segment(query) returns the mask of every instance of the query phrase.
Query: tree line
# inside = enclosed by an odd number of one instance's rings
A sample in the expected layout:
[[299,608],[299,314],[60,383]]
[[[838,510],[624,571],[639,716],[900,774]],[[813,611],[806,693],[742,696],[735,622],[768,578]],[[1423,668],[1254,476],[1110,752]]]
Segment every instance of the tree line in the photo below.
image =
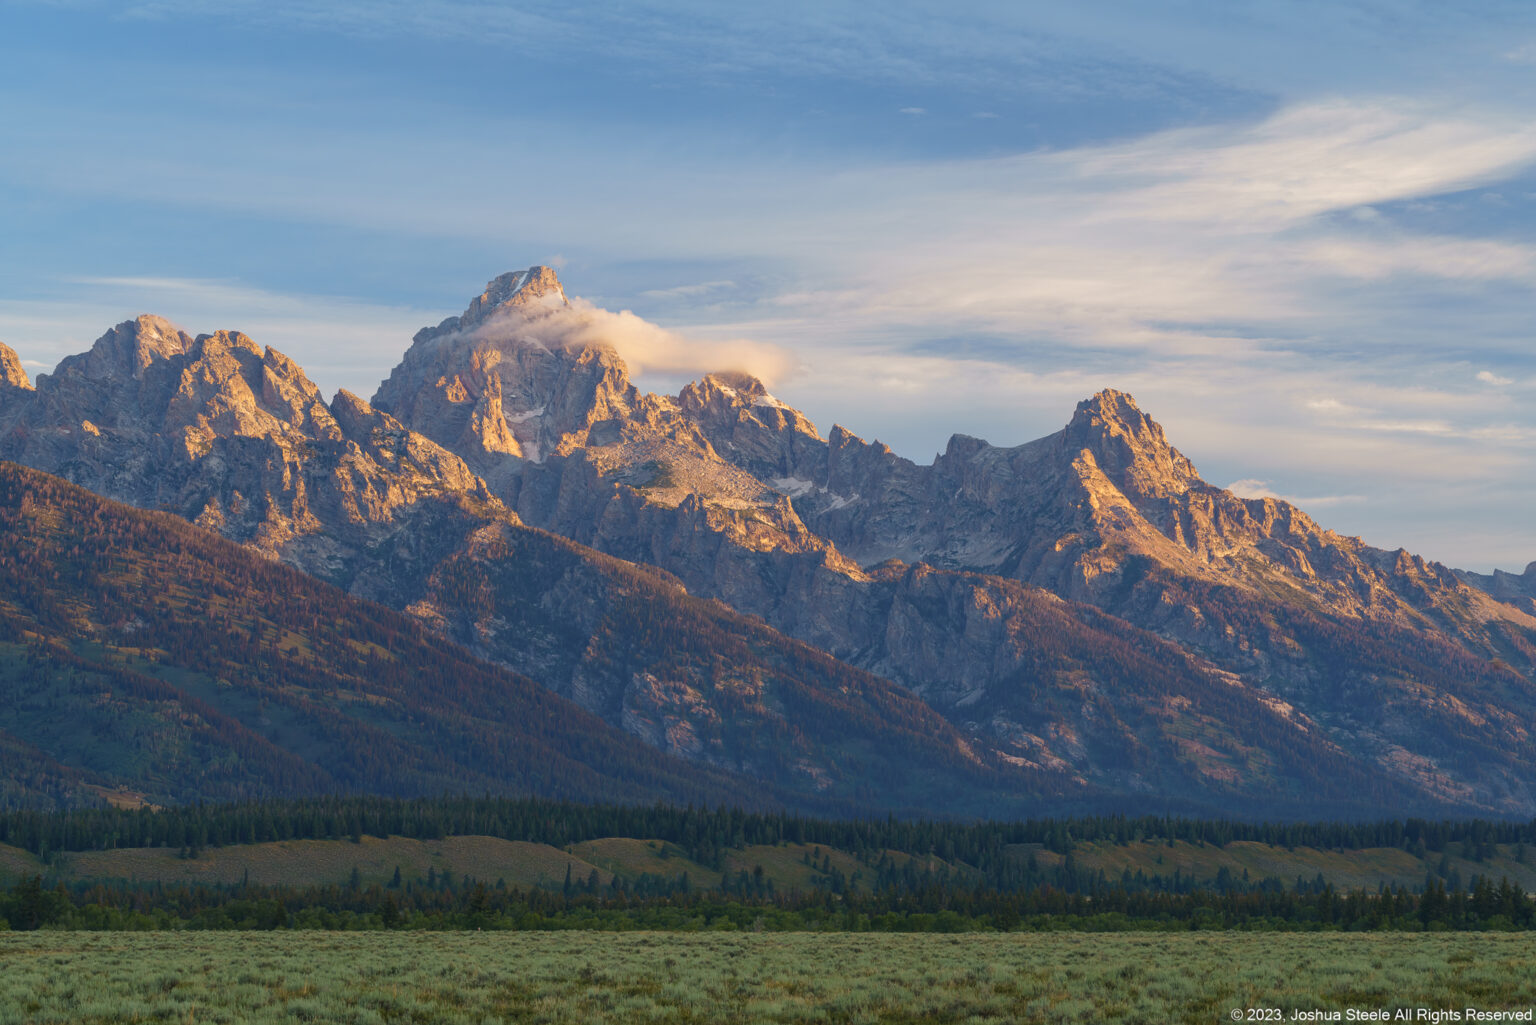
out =
[[1371,931],[1527,930],[1536,925],[1536,902],[1508,881],[1479,878],[1470,889],[1450,891],[1436,881],[1417,893],[1397,886],[1343,893],[1326,884],[1315,890],[1252,889],[1246,892],[1199,889],[1188,893],[1132,892],[1112,885],[1074,894],[1052,886],[1009,893],[986,887],[932,884],[909,892],[896,889],[836,894],[828,890],[699,892],[680,879],[664,892],[642,892],[617,877],[609,886],[567,879],[563,889],[524,889],[445,875],[427,884],[293,886],[121,884],[46,885],[40,876],[28,876],[0,894],[0,929],[306,929],[372,930],[519,929],[810,930],[924,932],[1086,930],[1090,931],[1236,929]]
[[1536,822],[1407,819],[1372,822],[1259,823],[1163,816],[1114,815],[974,822],[896,818],[830,819],[728,807],[609,804],[508,797],[393,798],[373,796],[326,796],[136,809],[15,810],[0,812],[0,841],[46,859],[59,852],[161,847],[195,854],[205,848],[286,840],[360,840],[363,835],[431,840],[458,835],[476,835],[561,846],[610,837],[650,838],[678,845],[692,860],[718,869],[726,851],[752,845],[815,844],[849,853],[875,871],[892,850],[965,867],[998,890],[1030,889],[1047,883],[1068,889],[1081,888],[1066,878],[1043,878],[1031,865],[1034,850],[1068,856],[1082,843],[1180,842],[1221,847],[1237,841],[1335,851],[1396,847],[1421,858],[1433,853],[1480,862],[1492,857],[1497,846],[1536,845]]

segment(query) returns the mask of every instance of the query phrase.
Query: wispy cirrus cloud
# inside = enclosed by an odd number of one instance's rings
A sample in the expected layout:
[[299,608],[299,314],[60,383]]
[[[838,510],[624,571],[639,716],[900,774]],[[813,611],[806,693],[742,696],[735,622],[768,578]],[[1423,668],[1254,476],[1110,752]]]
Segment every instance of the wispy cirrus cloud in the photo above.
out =
[[1236,481],[1226,485],[1226,489],[1241,498],[1252,499],[1266,498],[1284,501],[1304,509],[1317,508],[1325,508],[1343,503],[1363,502],[1365,498],[1361,495],[1338,495],[1303,497],[1278,493],[1270,487],[1268,481],[1249,478]]
[[648,289],[638,293],[645,297],[655,299],[693,299],[737,287],[735,282],[730,280],[714,280],[680,285],[662,289]]
[[1067,154],[1061,158],[1088,179],[1129,184],[1096,211],[1096,217],[1223,224],[1232,227],[1278,228],[1327,212],[1461,189],[1498,180],[1536,159],[1536,128],[1523,118],[1483,110],[1445,111],[1390,97],[1374,102],[1331,102],[1291,106],[1256,124],[1240,128],[1204,127],[1162,133],[1129,143]]
[[[1478,18],[1432,2],[1258,5],[1236,13],[1101,0],[1086,5],[794,4],[728,11],[695,1],[528,8],[466,0],[361,3],[156,0],[124,6],[86,0],[49,53],[34,32],[14,31],[0,101],[19,111],[0,150],[0,182],[23,200],[2,211],[5,244],[54,237],[53,210],[132,211],[134,230],[59,237],[60,267],[88,255],[103,281],[85,287],[85,342],[121,316],[153,308],[198,329],[239,326],[333,381],[366,393],[416,327],[457,311],[486,276],[561,251],[567,287],[684,339],[742,339],[789,356],[779,395],[924,458],[952,429],[1014,443],[1061,426],[1075,401],[1108,384],[1130,389],[1214,479],[1264,481],[1298,495],[1365,497],[1328,508],[1345,525],[1385,529],[1465,495],[1446,523],[1518,521],[1531,545],[1531,389],[1536,140],[1528,114],[1536,95],[1520,58],[1533,18],[1513,4]],[[31,358],[82,310],[79,295],[32,286],[0,306],[0,330]],[[334,242],[316,275],[253,273],[262,246],[282,265],[316,237]],[[650,376],[686,373],[721,353],[652,347]],[[1411,537],[1464,549],[1495,532],[1420,526]],[[267,54],[279,37],[336,57],[308,68]],[[376,265],[341,285],[325,265],[349,262],[348,245]],[[404,303],[379,282],[421,278],[454,267]],[[36,240],[0,270],[31,269]],[[167,210],[186,222],[178,238],[163,232]],[[218,274],[267,284],[252,296]],[[80,40],[106,23],[93,53]]]
[[1509,281],[1530,283],[1536,273],[1536,247],[1491,240],[1435,237],[1393,232],[1382,238],[1334,237],[1300,245],[1295,252],[1299,263],[1321,272],[1330,272],[1353,278],[1379,280],[1395,275],[1410,275],[1454,281]]

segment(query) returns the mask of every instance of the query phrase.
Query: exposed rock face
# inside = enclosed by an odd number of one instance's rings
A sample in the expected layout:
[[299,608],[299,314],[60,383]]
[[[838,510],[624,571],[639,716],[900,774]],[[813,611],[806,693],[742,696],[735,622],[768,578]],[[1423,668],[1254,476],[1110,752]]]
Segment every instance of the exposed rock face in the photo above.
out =
[[552,455],[563,455],[586,443],[592,428],[628,414],[639,398],[617,357],[607,349],[550,347],[538,339],[555,332],[570,308],[551,269],[536,267],[492,280],[483,294],[472,301],[464,314],[418,332],[404,359],[374,396],[374,405],[397,416],[415,430],[462,453],[489,481],[504,482],[519,472],[522,461],[536,463]]
[[[978,607],[999,606],[1009,577],[1097,606],[1177,643],[1219,673],[1283,708],[1298,730],[1317,730],[1429,791],[1453,800],[1488,800],[1495,806],[1525,808],[1536,796],[1519,753],[1527,742],[1522,716],[1533,706],[1536,619],[1460,584],[1451,571],[1401,551],[1384,552],[1324,530],[1294,506],[1272,500],[1245,500],[1207,484],[1126,395],[1107,391],[1081,404],[1063,432],[1010,450],[958,435],[931,467],[920,467],[834,427],[825,477],[793,482],[795,508],[810,529],[865,566],[890,558],[985,574],[970,585]],[[799,593],[781,605],[748,605],[782,628],[922,692],[955,721],[969,721],[963,700],[982,706],[1002,700],[1006,669],[975,675],[986,659],[964,640],[981,620],[952,617],[949,632],[934,628],[936,614],[883,619],[841,635],[809,620]],[[1499,757],[1489,757],[1481,729],[1491,722],[1508,723]],[[988,648],[995,657],[1011,649],[1005,635]],[[994,736],[1006,751],[1010,731],[994,726]],[[1115,692],[1097,672],[1100,691]],[[1433,696],[1421,686],[1433,677]]]
[[[440,380],[476,380],[458,368],[497,361],[500,389],[510,395],[585,357],[608,367],[603,390],[575,397],[586,413],[566,414],[541,463],[507,457],[487,474],[495,490],[527,520],[616,555],[666,568],[696,593],[714,596],[852,662],[901,682],[1011,755],[1092,775],[1110,744],[1085,745],[1082,720],[1069,715],[1047,729],[1048,714],[1006,696],[1044,611],[1019,599],[1014,580],[1105,609],[1194,653],[1183,697],[1210,678],[1279,716],[1294,733],[1324,732],[1416,786],[1443,797],[1523,808],[1533,800],[1527,786],[1500,783],[1513,764],[1486,770],[1470,763],[1447,775],[1408,722],[1423,713],[1381,664],[1401,645],[1427,643],[1446,687],[1461,686],[1451,665],[1468,656],[1499,678],[1495,656],[1531,675],[1535,620],[1462,585],[1450,571],[1403,552],[1383,552],[1330,532],[1284,501],[1243,499],[1207,484],[1127,394],[1107,390],[1082,403],[1061,433],[1010,449],[958,435],[932,466],[918,466],[837,426],[824,441],[810,422],[744,374],[710,374],[673,398],[636,395],[613,354],[593,345],[566,347],[537,329],[544,310],[486,309],[499,290],[495,282],[461,319],[498,323],[499,334],[466,337],[413,376],[397,371],[379,395],[401,410]],[[1370,682],[1361,710],[1339,700],[1340,685],[1356,678]],[[1496,710],[1470,690],[1457,696],[1478,718]],[[867,569],[892,559],[928,565],[919,573]],[[1111,666],[1100,666],[1085,678],[1100,692],[1110,692]],[[1070,616],[1079,631],[1096,629],[1081,608]],[[1175,759],[1197,773],[1207,755]],[[1318,634],[1320,623],[1343,623],[1342,632]],[[1369,623],[1370,642],[1350,638]],[[980,707],[1010,710],[976,718]],[[938,592],[970,596],[936,601]]]
[[[760,383],[743,375],[712,375],[675,397],[639,396],[616,352],[601,346],[562,342],[565,297],[549,269],[537,267],[494,279],[460,316],[418,333],[403,361],[380,387],[373,404],[398,416],[403,423],[459,453],[524,520],[621,557],[662,564],[711,562],[699,548],[717,550],[722,542],[747,550],[808,554],[852,575],[859,570],[806,528],[785,497],[750,470],[715,452],[717,442],[753,468],[794,474],[800,458],[816,461],[822,444],[809,420],[770,397]],[[693,552],[690,557],[660,558],[658,547]]]
[[514,310],[527,314],[535,311],[569,308],[568,301],[554,271],[545,266],[534,266],[523,272],[509,272],[492,280],[481,295],[472,300],[465,313],[453,323],[455,329],[465,331],[483,324],[496,313]]
[[32,390],[32,385],[15,351],[0,342],[0,390],[19,390],[28,391]]
[[726,678],[595,643],[617,602],[632,610],[679,599],[639,593],[582,554],[580,573],[531,543],[520,521],[664,573],[666,585],[718,600],[919,696],[967,736],[944,750],[1027,774],[1034,792],[1112,793],[1290,815],[1369,806],[1536,813],[1527,725],[1536,715],[1536,619],[1521,598],[1536,570],[1469,588],[1443,567],[1331,533],[1285,502],[1242,499],[1206,483],[1127,394],[1107,390],[1081,403],[1062,432],[1009,449],[957,434],[931,466],[920,466],[834,425],[828,436],[746,374],[712,373],[673,396],[640,395],[615,352],[596,342],[550,270],[538,267],[494,279],[462,314],[421,332],[371,404],[343,391],[327,406],[291,361],[234,333],[190,337],[151,317],[120,326],[29,392],[0,393],[0,451],[138,505],[163,506],[421,619],[493,660],[518,668],[661,748],[738,771],[770,771],[832,787],[850,779],[813,746],[795,749],[804,771],[772,758],[739,723],[798,730],[779,710],[794,684],[776,671]]
[[1463,582],[1484,592],[1502,602],[1513,605],[1536,616],[1536,560],[1527,565],[1522,574],[1514,574],[1499,569],[1489,576],[1460,570],[1454,571]]
[[62,380],[113,380],[119,378],[142,379],[145,371],[158,361],[184,353],[194,341],[190,336],[165,319],[151,315],[141,315],[134,320],[123,322],[101,337],[87,353],[68,358],[59,364],[56,376]]
[[958,434],[931,467],[921,467],[835,428],[830,439],[826,481],[801,485],[794,504],[809,527],[862,564],[893,558],[1014,578],[1122,613],[1145,568],[1155,565],[1195,579],[1245,589],[1261,600],[1278,590],[1315,603],[1330,614],[1367,617],[1413,628],[1429,620],[1441,628],[1483,634],[1467,624],[1506,618],[1510,610],[1494,608],[1458,582],[1452,571],[1401,551],[1385,552],[1322,528],[1298,508],[1274,499],[1243,499],[1204,482],[1188,459],[1167,444],[1161,428],[1122,394],[1108,390],[1080,404],[1071,422],[1058,434],[1006,450]]
[[782,480],[791,491],[795,480],[819,480],[826,472],[826,448],[815,426],[804,415],[771,396],[759,380],[743,373],[715,373],[685,387],[676,399],[676,408],[683,417],[692,422],[721,456],[770,484]]
[[958,731],[910,693],[811,648],[786,641],[771,629],[719,605],[690,597],[670,576],[603,556],[547,533],[492,524],[475,532],[464,547],[437,567],[411,611],[489,660],[519,669],[602,718],[672,754],[830,799],[848,800],[863,792],[881,803],[946,790],[954,808],[1014,807],[1040,793],[1085,797],[1093,789],[1059,770],[1010,764],[986,750],[976,752]]
[[[122,324],[30,391],[0,396],[0,456],[18,459],[133,505],[167,509],[363,596],[402,609],[495,662],[526,668],[544,684],[630,732],[682,757],[739,772],[823,809],[911,808],[933,799],[950,808],[1016,808],[1032,794],[1086,791],[1058,773],[1035,774],[973,751],[953,727],[899,687],[818,654],[758,623],[688,597],[674,581],[523,526],[459,456],[344,390],[328,406],[294,362],[234,331],[190,337],[152,317]],[[634,397],[612,355],[587,351],[552,366],[550,406],[579,418]],[[478,378],[481,430],[452,439],[475,459],[539,465],[480,442],[503,435],[499,377]],[[550,276],[531,275],[487,290],[551,307]],[[604,376],[616,373],[623,386],[604,397]],[[465,316],[483,322],[497,314],[483,305]],[[718,660],[722,645],[733,652],[729,669]]]
[[395,588],[370,570],[364,552],[403,530],[431,534],[426,521],[452,516],[463,501],[493,501],[483,484],[456,456],[406,431],[351,395],[338,396],[339,420],[295,362],[239,333],[223,331],[194,338],[156,317],[139,317],[107,332],[88,353],[64,360],[54,375],[42,375],[27,402],[3,407],[8,428],[0,445],[0,455],[63,477],[105,496],[147,508],[167,509],[257,549],[380,600]]

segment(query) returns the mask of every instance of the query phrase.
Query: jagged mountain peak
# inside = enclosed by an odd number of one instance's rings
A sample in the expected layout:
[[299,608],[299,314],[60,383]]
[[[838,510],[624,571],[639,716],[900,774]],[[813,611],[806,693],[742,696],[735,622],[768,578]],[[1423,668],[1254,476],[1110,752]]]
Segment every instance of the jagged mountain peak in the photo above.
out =
[[324,406],[319,390],[295,361],[278,350],[263,346],[240,331],[220,330],[209,334],[198,335],[186,349],[181,367],[181,390],[187,394],[191,381],[202,381],[214,393],[225,394],[240,381],[260,404],[273,407]]
[[[243,379],[251,388],[259,388],[263,366],[266,361],[263,348],[248,336],[239,331],[219,330],[210,334],[199,334],[187,348],[181,363],[183,372],[211,382],[219,382],[226,386],[236,378]],[[283,376],[291,376],[295,373],[303,380],[303,372],[279,353],[279,359],[290,364]]]
[[354,421],[360,418],[371,418],[377,414],[371,404],[346,388],[337,389],[329,405],[332,413],[345,427],[349,421]]
[[733,415],[736,409],[758,405],[782,405],[767,390],[763,383],[752,375],[742,372],[727,371],[711,373],[685,386],[676,397],[678,408],[693,417],[717,415],[728,412]]
[[[524,321],[539,321],[549,314],[570,309],[570,305],[555,273],[551,268],[535,265],[523,271],[507,272],[491,280],[481,294],[471,299],[463,314],[449,317],[434,326],[423,327],[414,337],[406,358],[413,358],[436,348],[443,341],[457,339],[483,340],[485,326],[499,313],[518,314]],[[510,341],[514,331],[497,331],[497,341]],[[534,346],[543,347],[544,341],[537,341]]]
[[498,310],[512,308],[526,311],[567,307],[569,303],[554,270],[546,266],[536,265],[522,271],[504,273],[490,281],[482,294],[471,301],[465,312],[459,317],[459,328],[466,329],[482,323]]
[[1194,465],[1168,443],[1162,427],[1139,408],[1131,395],[1112,389],[1105,389],[1080,403],[1062,435],[1073,454],[1088,450],[1100,469],[1128,494],[1147,497],[1179,494],[1203,483]]
[[226,350],[243,350],[261,357],[263,351],[261,346],[242,332],[222,329],[211,333],[197,335],[192,344],[186,351],[190,353],[208,353]]
[[986,440],[973,436],[955,432],[950,438],[943,454],[939,457],[939,461],[950,460],[963,460],[973,458],[976,454],[993,447]]
[[498,478],[508,473],[507,459],[538,463],[551,454],[564,454],[584,443],[594,423],[622,420],[640,399],[617,352],[585,330],[581,311],[572,309],[554,272],[549,267],[537,266],[496,277],[461,315],[418,332],[409,351],[372,397],[372,406],[445,447],[460,447],[478,470]]
[[1078,403],[1068,429],[1080,434],[1098,431],[1144,440],[1149,444],[1166,444],[1162,428],[1142,411],[1131,394],[1107,388]]
[[0,385],[27,390],[32,390],[32,385],[22,365],[16,352],[4,343],[0,343]]
[[123,376],[140,378],[148,367],[156,361],[184,354],[195,343],[193,337],[162,317],[144,314],[115,326],[99,338],[88,352],[67,358],[58,365],[56,375],[79,374],[92,378]]
[[[1119,793],[1248,801],[1315,783],[1456,801],[1458,807],[1520,812],[1536,807],[1523,732],[1536,704],[1526,684],[1536,660],[1536,566],[1488,579],[1489,599],[1466,592],[1431,563],[1331,535],[1284,501],[1242,498],[1206,484],[1129,394],[1108,389],[1083,402],[1059,433],[1007,449],[959,434],[928,468],[834,426],[827,439],[748,374],[712,373],[671,397],[639,396],[588,307],[567,308],[553,272],[538,267],[494,279],[464,314],[424,333],[371,404],[343,390],[326,407],[295,363],[233,331],[191,338],[157,317],[125,322],[30,393],[8,392],[0,451],[147,507],[161,507],[415,615],[491,657],[528,668],[657,745],[706,757],[715,736],[754,730],[773,700],[756,669],[705,691],[689,662],[663,672],[615,647],[590,647],[611,621],[626,644],[634,607],[657,608],[650,589],[606,621],[607,583],[570,573],[577,560],[617,565],[542,534],[516,532],[512,518],[658,569],[703,599],[718,599],[923,695],[1009,763],[1076,772]],[[671,635],[658,629],[660,653],[672,660]]]
[[[743,371],[717,371],[685,386],[675,400],[679,411],[709,430],[728,425],[750,425],[773,432],[798,433],[819,441],[820,436],[815,426],[804,414],[773,396],[760,379]],[[711,440],[726,441],[738,447],[745,445],[749,449],[760,448],[743,437],[723,438],[715,435]],[[755,454],[761,456],[766,453],[759,451]]]
[[750,374],[738,371],[720,371],[708,374],[698,382],[687,386],[691,388],[714,388],[727,393],[732,393],[749,402],[764,397],[771,397],[762,381]]

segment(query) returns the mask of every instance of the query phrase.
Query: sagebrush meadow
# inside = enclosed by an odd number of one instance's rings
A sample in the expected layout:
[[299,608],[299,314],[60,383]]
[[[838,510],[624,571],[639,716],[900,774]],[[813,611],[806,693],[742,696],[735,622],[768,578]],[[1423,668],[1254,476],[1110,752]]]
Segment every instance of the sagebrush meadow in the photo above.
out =
[[930,936],[763,934],[448,933],[413,935],[294,932],[273,934],[55,933],[0,936],[0,1025],[99,1025],[151,1021],[226,1023],[328,1022],[349,1024],[510,1022],[582,1025],[830,1022],[995,1025],[1229,1021],[1232,1009],[1331,1010],[1520,1009],[1536,1001],[1536,938],[1526,935],[1077,934]]

